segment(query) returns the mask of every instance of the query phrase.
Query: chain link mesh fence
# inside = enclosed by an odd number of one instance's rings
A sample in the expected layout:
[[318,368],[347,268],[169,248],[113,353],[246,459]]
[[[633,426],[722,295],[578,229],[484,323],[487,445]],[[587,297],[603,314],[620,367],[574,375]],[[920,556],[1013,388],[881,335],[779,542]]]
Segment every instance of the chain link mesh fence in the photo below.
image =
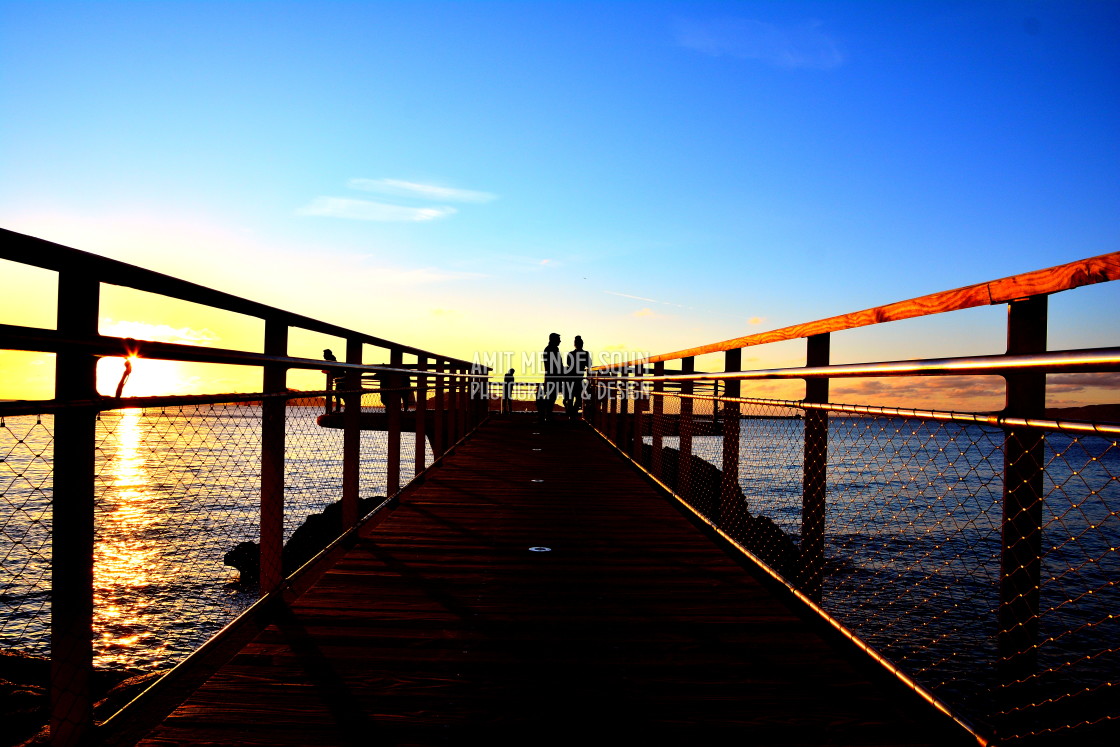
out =
[[[93,661],[96,693],[122,677],[167,670],[258,600],[263,416],[261,401],[239,401],[101,411],[96,417],[94,443]],[[18,725],[11,721],[13,738],[29,736],[45,716],[47,661],[52,655],[51,612],[55,416],[50,414],[0,416],[0,554],[0,644],[4,657],[0,680],[20,680],[27,684],[0,682],[0,689],[37,694]],[[321,419],[326,411],[323,392],[291,393],[284,409],[284,574],[292,573],[342,532],[341,499],[343,490],[344,429]],[[390,433],[364,426],[359,435],[358,492],[360,513],[371,511],[389,491]],[[416,434],[402,429],[399,440],[400,485],[434,461],[429,438],[418,461]],[[360,397],[363,416],[385,412],[380,392],[365,391]]]
[[[621,386],[601,403],[596,426],[699,513],[929,691],[984,732],[1010,743],[1102,743],[1120,732],[1115,690],[1120,664],[1120,456],[1116,435],[1083,433],[1073,427],[998,427],[944,413],[857,412],[860,408],[789,401],[718,398],[704,394],[646,392],[646,400]],[[1005,474],[1035,474],[1042,502],[1004,517]],[[1005,577],[1035,563],[1039,579],[1030,590],[1009,590]],[[1040,531],[1015,534],[1024,517],[1028,512]]]

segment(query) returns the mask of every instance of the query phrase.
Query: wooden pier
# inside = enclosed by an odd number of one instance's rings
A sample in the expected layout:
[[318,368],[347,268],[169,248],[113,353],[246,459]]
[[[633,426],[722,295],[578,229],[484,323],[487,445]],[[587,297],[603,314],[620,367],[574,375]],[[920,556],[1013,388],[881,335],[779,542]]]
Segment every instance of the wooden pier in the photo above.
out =
[[974,744],[967,734],[911,694],[878,676],[872,663],[839,647],[806,615],[800,615],[691,520],[677,505],[582,422],[535,426],[527,416],[493,418],[448,456],[381,521],[367,523],[355,545],[144,737],[140,744],[398,745],[465,744],[714,744],[724,740],[753,745],[891,745]]

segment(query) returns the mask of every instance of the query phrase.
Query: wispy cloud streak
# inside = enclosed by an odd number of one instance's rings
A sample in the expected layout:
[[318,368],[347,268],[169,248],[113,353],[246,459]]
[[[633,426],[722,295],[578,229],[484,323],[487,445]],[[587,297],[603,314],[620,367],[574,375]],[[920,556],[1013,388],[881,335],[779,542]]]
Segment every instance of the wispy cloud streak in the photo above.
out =
[[837,45],[821,28],[822,24],[815,21],[795,26],[782,26],[753,19],[726,18],[701,21],[691,20],[678,22],[677,41],[680,46],[714,57],[725,56],[758,61],[774,67],[790,69],[831,69],[843,64],[844,57]]
[[385,178],[381,179],[354,178],[347,181],[347,186],[353,189],[393,196],[444,202],[477,203],[486,203],[497,199],[497,195],[488,192],[455,188]]
[[669,306],[680,308],[690,309],[693,308],[682,304],[662,301],[656,299],[634,295],[611,291],[603,291],[604,293],[621,297]]
[[100,325],[102,332],[107,335],[116,337],[184,344],[206,345],[220,339],[209,329],[196,329],[188,327],[175,328],[165,324],[152,324],[144,322],[123,320],[114,321],[110,318],[103,318]]
[[446,206],[428,207],[410,207],[357,199],[334,197],[318,197],[296,211],[298,215],[341,218],[355,220],[386,222],[424,222],[444,218],[457,212],[455,208]]

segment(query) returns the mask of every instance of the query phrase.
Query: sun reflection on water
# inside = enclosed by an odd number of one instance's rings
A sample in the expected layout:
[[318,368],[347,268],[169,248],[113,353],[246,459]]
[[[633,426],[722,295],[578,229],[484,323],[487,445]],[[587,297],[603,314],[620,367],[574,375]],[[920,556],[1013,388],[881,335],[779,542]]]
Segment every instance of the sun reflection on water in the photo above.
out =
[[95,627],[99,634],[96,644],[98,665],[135,664],[138,646],[143,646],[147,653],[159,652],[163,647],[150,640],[153,636],[149,608],[154,605],[152,569],[156,567],[159,551],[155,543],[153,530],[160,521],[160,495],[152,490],[146,466],[149,449],[144,440],[143,411],[138,409],[121,410],[103,448],[105,455],[104,489],[99,509],[95,563]]

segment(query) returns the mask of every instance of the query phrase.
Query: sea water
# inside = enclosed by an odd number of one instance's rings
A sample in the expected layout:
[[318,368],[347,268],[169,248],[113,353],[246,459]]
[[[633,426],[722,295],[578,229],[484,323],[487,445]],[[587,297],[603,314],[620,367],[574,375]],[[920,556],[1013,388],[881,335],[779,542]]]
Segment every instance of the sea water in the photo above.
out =
[[[167,666],[190,652],[256,600],[258,588],[240,582],[238,571],[224,564],[224,554],[243,541],[256,541],[259,535],[261,412],[260,406],[202,407],[102,412],[97,423],[94,585],[95,665],[149,669]],[[0,552],[0,648],[49,656],[53,419],[49,416],[5,417],[0,433],[0,522],[4,545]],[[342,498],[342,431],[316,426],[321,407],[287,407],[284,539],[311,514]],[[368,430],[362,433],[359,495],[365,497],[385,495],[387,433]],[[412,474],[414,439],[402,437],[402,470]]]
[[[990,691],[995,660],[1002,512],[1003,431],[990,427],[884,417],[852,418],[830,417],[823,608],[928,687],[966,701]],[[239,542],[258,538],[261,410],[259,406],[209,407],[105,412],[98,421],[95,574],[95,653],[98,666],[164,668],[189,653],[255,600],[257,589],[239,583],[237,571],[223,564],[223,555]],[[1055,691],[1115,679],[1120,623],[1113,615],[1120,606],[1120,453],[1114,439],[1047,433],[1041,602],[1040,667],[1062,680]],[[49,416],[5,417],[0,433],[0,526],[4,541],[0,574],[0,647],[41,655],[49,654],[50,547],[53,420]],[[749,512],[772,519],[795,543],[800,541],[803,422],[788,418],[754,418],[741,420],[739,479]],[[286,431],[285,534],[341,496],[342,432],[316,426],[317,407],[288,407]],[[384,495],[386,433],[362,432],[361,496]],[[718,467],[723,463],[721,437],[693,437],[693,451]],[[413,438],[402,438],[404,475],[411,474]]]

